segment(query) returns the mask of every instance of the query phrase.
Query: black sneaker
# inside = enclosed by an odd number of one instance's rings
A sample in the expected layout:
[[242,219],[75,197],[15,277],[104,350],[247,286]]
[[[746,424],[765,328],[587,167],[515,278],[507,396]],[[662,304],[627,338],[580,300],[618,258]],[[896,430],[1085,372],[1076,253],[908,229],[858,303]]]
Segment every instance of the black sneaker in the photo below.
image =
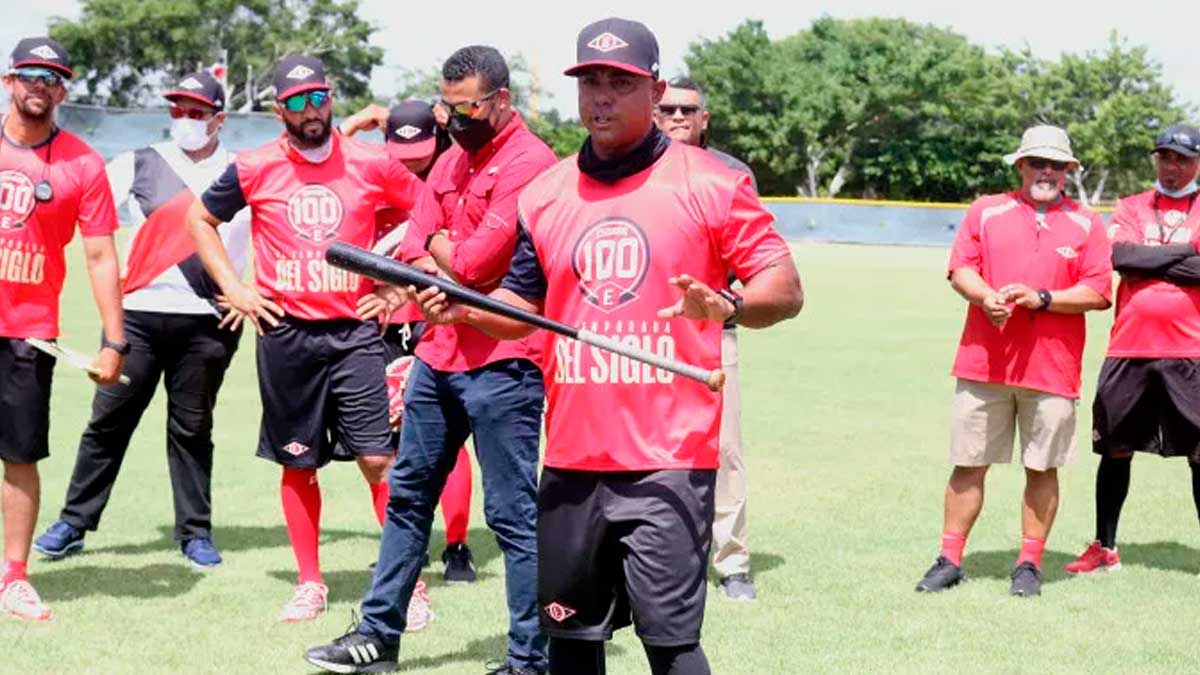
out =
[[945,557],[939,556],[914,589],[918,592],[940,592],[955,586],[966,578],[960,566],[955,565]]
[[356,619],[345,634],[329,644],[312,648],[306,651],[304,657],[311,664],[326,671],[336,673],[384,673],[398,670],[398,644],[389,647],[376,637],[359,633]]
[[459,543],[449,545],[443,552],[441,558],[445,565],[444,580],[448,583],[471,583],[476,581],[477,576],[471,552],[466,544]]
[[1012,582],[1010,590],[1010,594],[1014,596],[1027,597],[1040,596],[1042,583],[1040,570],[1031,562],[1024,562],[1017,566],[1013,571],[1011,575]]

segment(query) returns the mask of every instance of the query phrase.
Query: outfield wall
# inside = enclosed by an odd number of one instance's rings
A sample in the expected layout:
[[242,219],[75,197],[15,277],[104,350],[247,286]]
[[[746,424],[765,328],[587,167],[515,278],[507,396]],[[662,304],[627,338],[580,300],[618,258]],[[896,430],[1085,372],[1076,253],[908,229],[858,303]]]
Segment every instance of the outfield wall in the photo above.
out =
[[[966,204],[807,198],[769,197],[763,201],[776,218],[781,233],[789,240],[906,245],[949,246],[967,208]],[[63,104],[57,111],[60,126],[81,136],[108,160],[118,153],[169,139],[170,120],[164,109],[121,109]],[[229,113],[221,136],[227,147],[235,151],[257,146],[280,134],[280,123],[269,113]],[[378,133],[360,135],[367,141],[382,142]]]

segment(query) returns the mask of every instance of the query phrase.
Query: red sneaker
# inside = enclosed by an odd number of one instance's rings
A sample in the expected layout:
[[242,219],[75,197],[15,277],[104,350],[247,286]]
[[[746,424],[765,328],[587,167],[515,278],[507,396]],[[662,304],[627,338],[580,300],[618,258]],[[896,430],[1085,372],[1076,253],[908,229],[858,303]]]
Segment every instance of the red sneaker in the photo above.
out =
[[1121,566],[1118,550],[1103,548],[1098,540],[1092,543],[1083,554],[1074,561],[1065,566],[1066,572],[1073,574],[1086,574],[1096,572],[1105,572],[1119,570]]

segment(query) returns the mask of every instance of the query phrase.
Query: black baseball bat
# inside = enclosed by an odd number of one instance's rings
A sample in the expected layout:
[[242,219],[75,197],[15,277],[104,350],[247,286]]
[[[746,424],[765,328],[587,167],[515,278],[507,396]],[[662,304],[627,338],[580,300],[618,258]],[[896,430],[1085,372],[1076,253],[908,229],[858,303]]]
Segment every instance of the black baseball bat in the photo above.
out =
[[726,378],[720,368],[710,371],[619,342],[585,329],[567,325],[511,305],[446,279],[438,278],[397,260],[377,254],[343,242],[334,242],[327,250],[325,258],[330,265],[396,286],[413,286],[420,290],[435,286],[449,298],[463,304],[537,327],[662,369],[704,383],[711,391],[720,391]]

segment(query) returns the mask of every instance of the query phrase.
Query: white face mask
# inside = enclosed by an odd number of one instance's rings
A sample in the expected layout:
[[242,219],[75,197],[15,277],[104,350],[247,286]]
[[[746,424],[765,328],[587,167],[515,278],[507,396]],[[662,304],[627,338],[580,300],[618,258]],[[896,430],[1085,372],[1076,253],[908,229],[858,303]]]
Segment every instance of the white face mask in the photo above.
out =
[[209,135],[207,131],[208,122],[203,120],[195,120],[184,118],[172,120],[170,131],[172,140],[184,151],[195,151],[205,147],[216,134]]
[[1156,191],[1166,197],[1178,199],[1189,195],[1199,190],[1200,188],[1194,180],[1179,190],[1173,191],[1166,190],[1159,181],[1156,181],[1155,186]]

